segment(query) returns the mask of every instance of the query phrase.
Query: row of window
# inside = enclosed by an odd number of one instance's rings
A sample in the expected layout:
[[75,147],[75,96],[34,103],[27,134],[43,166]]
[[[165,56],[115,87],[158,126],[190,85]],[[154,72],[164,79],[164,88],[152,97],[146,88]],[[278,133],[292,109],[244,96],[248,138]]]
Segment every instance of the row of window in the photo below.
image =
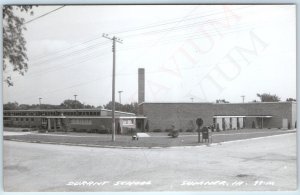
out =
[[4,117],[3,120],[9,120],[22,121],[34,121],[34,118],[16,118],[12,119],[14,118]]
[[100,112],[98,111],[93,111],[81,112],[83,111],[75,112],[60,112],[54,111],[56,112],[4,112],[4,116],[60,116],[62,114],[66,116],[100,116]]
[[92,120],[90,119],[71,119],[71,124],[87,125],[91,125],[92,124]]

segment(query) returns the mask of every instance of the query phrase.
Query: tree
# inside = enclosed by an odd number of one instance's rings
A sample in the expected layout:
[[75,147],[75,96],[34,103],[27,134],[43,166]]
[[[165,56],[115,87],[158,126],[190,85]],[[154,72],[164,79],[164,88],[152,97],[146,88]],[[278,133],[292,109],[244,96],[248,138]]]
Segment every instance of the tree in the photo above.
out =
[[9,102],[5,104],[4,103],[3,108],[5,110],[15,110],[19,109],[19,104],[16,102]]
[[296,99],[292,98],[287,98],[286,101],[289,102],[294,102],[295,101],[296,103]]
[[71,109],[76,109],[74,108],[79,109],[80,109],[84,108],[84,104],[83,104],[77,100],[76,101],[74,100],[67,99],[69,100],[64,100],[63,103],[60,104],[60,108]]
[[215,103],[230,103],[224,99],[219,99],[215,101],[217,102]]
[[[12,70],[17,72],[21,75],[24,75],[28,68],[28,63],[27,65],[28,58],[26,52],[26,41],[23,35],[23,31],[26,30],[25,23],[25,19],[16,15],[16,11],[28,13],[29,11],[32,16],[34,14],[31,10],[33,6],[31,5],[20,5],[16,6],[6,5],[3,8],[3,71],[5,71],[8,66],[12,66]],[[12,80],[10,75],[6,75],[4,78],[4,82],[6,82],[8,86],[12,86],[13,84]]]
[[265,93],[261,94],[257,94],[257,96],[260,98],[261,102],[279,102],[280,100],[280,98],[276,95],[275,94],[273,95]]
[[[118,111],[128,112],[137,114],[138,108],[138,104],[139,103],[135,102],[128,104],[124,104],[124,105],[117,102],[115,102],[115,110]],[[112,110],[112,103],[111,101],[105,105],[103,105],[103,108],[107,109]]]

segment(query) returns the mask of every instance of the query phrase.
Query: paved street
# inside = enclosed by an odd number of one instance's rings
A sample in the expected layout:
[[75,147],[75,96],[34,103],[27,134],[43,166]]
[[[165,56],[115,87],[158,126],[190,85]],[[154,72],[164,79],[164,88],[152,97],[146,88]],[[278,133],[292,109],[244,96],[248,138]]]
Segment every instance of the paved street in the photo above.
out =
[[116,149],[58,145],[27,143],[11,141],[4,141],[4,191],[174,191],[235,190],[296,190],[296,132],[268,137],[224,143],[220,145],[180,148],[144,149]]

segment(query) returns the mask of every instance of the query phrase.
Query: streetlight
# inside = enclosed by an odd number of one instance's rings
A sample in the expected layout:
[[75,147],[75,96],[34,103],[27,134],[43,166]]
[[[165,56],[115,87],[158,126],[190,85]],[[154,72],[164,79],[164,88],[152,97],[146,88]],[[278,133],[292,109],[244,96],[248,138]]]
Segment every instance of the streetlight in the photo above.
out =
[[242,97],[242,100],[244,104],[245,95],[240,96]]
[[119,102],[121,105],[121,93],[124,91],[118,91],[119,95]]
[[39,108],[41,111],[41,102],[42,98],[40,96],[39,98]]
[[76,101],[76,97],[79,96],[75,94],[74,96],[75,100],[74,107],[76,110],[76,106],[77,102]]

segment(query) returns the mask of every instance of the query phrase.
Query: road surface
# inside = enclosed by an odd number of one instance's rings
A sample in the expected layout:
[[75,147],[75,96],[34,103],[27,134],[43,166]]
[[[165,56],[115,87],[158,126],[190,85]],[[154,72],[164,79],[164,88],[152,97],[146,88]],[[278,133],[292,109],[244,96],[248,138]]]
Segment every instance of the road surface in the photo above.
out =
[[249,190],[253,191],[268,190],[296,190],[296,132],[268,137],[224,143],[220,145],[180,148],[144,149],[123,149],[71,146],[4,141],[4,191],[211,191],[230,190],[239,191]]

